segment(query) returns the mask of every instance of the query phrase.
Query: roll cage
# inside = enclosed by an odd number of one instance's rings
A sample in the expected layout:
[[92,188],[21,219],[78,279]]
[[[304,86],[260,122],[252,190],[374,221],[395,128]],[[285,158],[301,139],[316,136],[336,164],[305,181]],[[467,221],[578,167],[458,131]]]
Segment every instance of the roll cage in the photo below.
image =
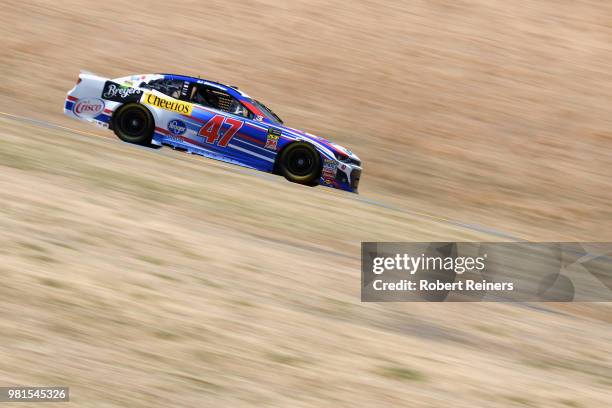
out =
[[249,118],[250,119],[268,119],[269,122],[281,125],[283,124],[282,119],[269,108],[262,103],[250,97],[236,87],[224,85],[220,83],[193,77],[169,74],[158,74],[163,76],[163,78],[154,79],[139,86],[150,89],[155,89],[171,97],[198,104],[207,107]]

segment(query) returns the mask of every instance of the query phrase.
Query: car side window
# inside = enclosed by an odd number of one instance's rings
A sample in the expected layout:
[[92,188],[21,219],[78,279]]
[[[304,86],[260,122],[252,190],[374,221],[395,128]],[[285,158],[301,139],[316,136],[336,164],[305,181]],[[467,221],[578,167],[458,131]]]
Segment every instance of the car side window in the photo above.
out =
[[184,81],[180,80],[164,79],[157,79],[151,81],[143,87],[150,89],[153,89],[158,91],[173,98],[180,99],[181,91],[183,88]]
[[221,111],[252,119],[254,116],[242,103],[224,91],[216,88],[200,84],[193,87],[191,92],[190,101],[199,105]]

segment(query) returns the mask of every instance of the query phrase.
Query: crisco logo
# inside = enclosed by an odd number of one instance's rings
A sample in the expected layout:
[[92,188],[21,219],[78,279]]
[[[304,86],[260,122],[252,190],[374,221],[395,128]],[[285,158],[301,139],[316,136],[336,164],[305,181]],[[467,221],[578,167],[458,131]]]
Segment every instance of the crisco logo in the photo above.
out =
[[73,112],[79,117],[87,118],[96,116],[103,112],[105,106],[104,102],[100,99],[94,98],[88,98],[86,99],[79,99],[76,103],[73,108]]
[[174,119],[168,123],[168,130],[172,133],[176,135],[180,135],[184,134],[187,128],[185,123],[183,121],[176,119]]

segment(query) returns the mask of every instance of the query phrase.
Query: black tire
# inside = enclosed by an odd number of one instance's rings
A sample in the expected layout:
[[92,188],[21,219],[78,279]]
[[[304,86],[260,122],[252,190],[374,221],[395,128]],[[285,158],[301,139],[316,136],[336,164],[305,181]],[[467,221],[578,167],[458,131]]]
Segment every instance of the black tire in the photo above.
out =
[[112,121],[112,128],[115,134],[122,140],[129,143],[144,145],[149,145],[151,141],[155,125],[153,117],[147,108],[140,104],[135,103],[131,103],[120,107],[118,111],[113,114]]
[[279,173],[285,177],[289,181],[301,184],[313,186],[318,184],[318,180],[320,176],[322,167],[320,154],[311,144],[302,142],[297,142],[289,145],[281,152],[278,163]]

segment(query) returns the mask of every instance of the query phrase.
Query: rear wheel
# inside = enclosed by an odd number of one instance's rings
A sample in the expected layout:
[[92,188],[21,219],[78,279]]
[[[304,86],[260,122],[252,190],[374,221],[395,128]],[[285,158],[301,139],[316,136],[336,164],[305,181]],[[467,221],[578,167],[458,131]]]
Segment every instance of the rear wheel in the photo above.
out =
[[317,150],[310,144],[302,142],[297,142],[289,145],[282,151],[279,159],[278,168],[281,174],[290,181],[311,186],[316,185],[321,173],[321,157]]
[[134,103],[123,105],[113,116],[112,121],[112,126],[115,133],[120,139],[126,142],[135,144],[144,145],[150,144],[154,129],[154,120],[149,110],[142,105]]

